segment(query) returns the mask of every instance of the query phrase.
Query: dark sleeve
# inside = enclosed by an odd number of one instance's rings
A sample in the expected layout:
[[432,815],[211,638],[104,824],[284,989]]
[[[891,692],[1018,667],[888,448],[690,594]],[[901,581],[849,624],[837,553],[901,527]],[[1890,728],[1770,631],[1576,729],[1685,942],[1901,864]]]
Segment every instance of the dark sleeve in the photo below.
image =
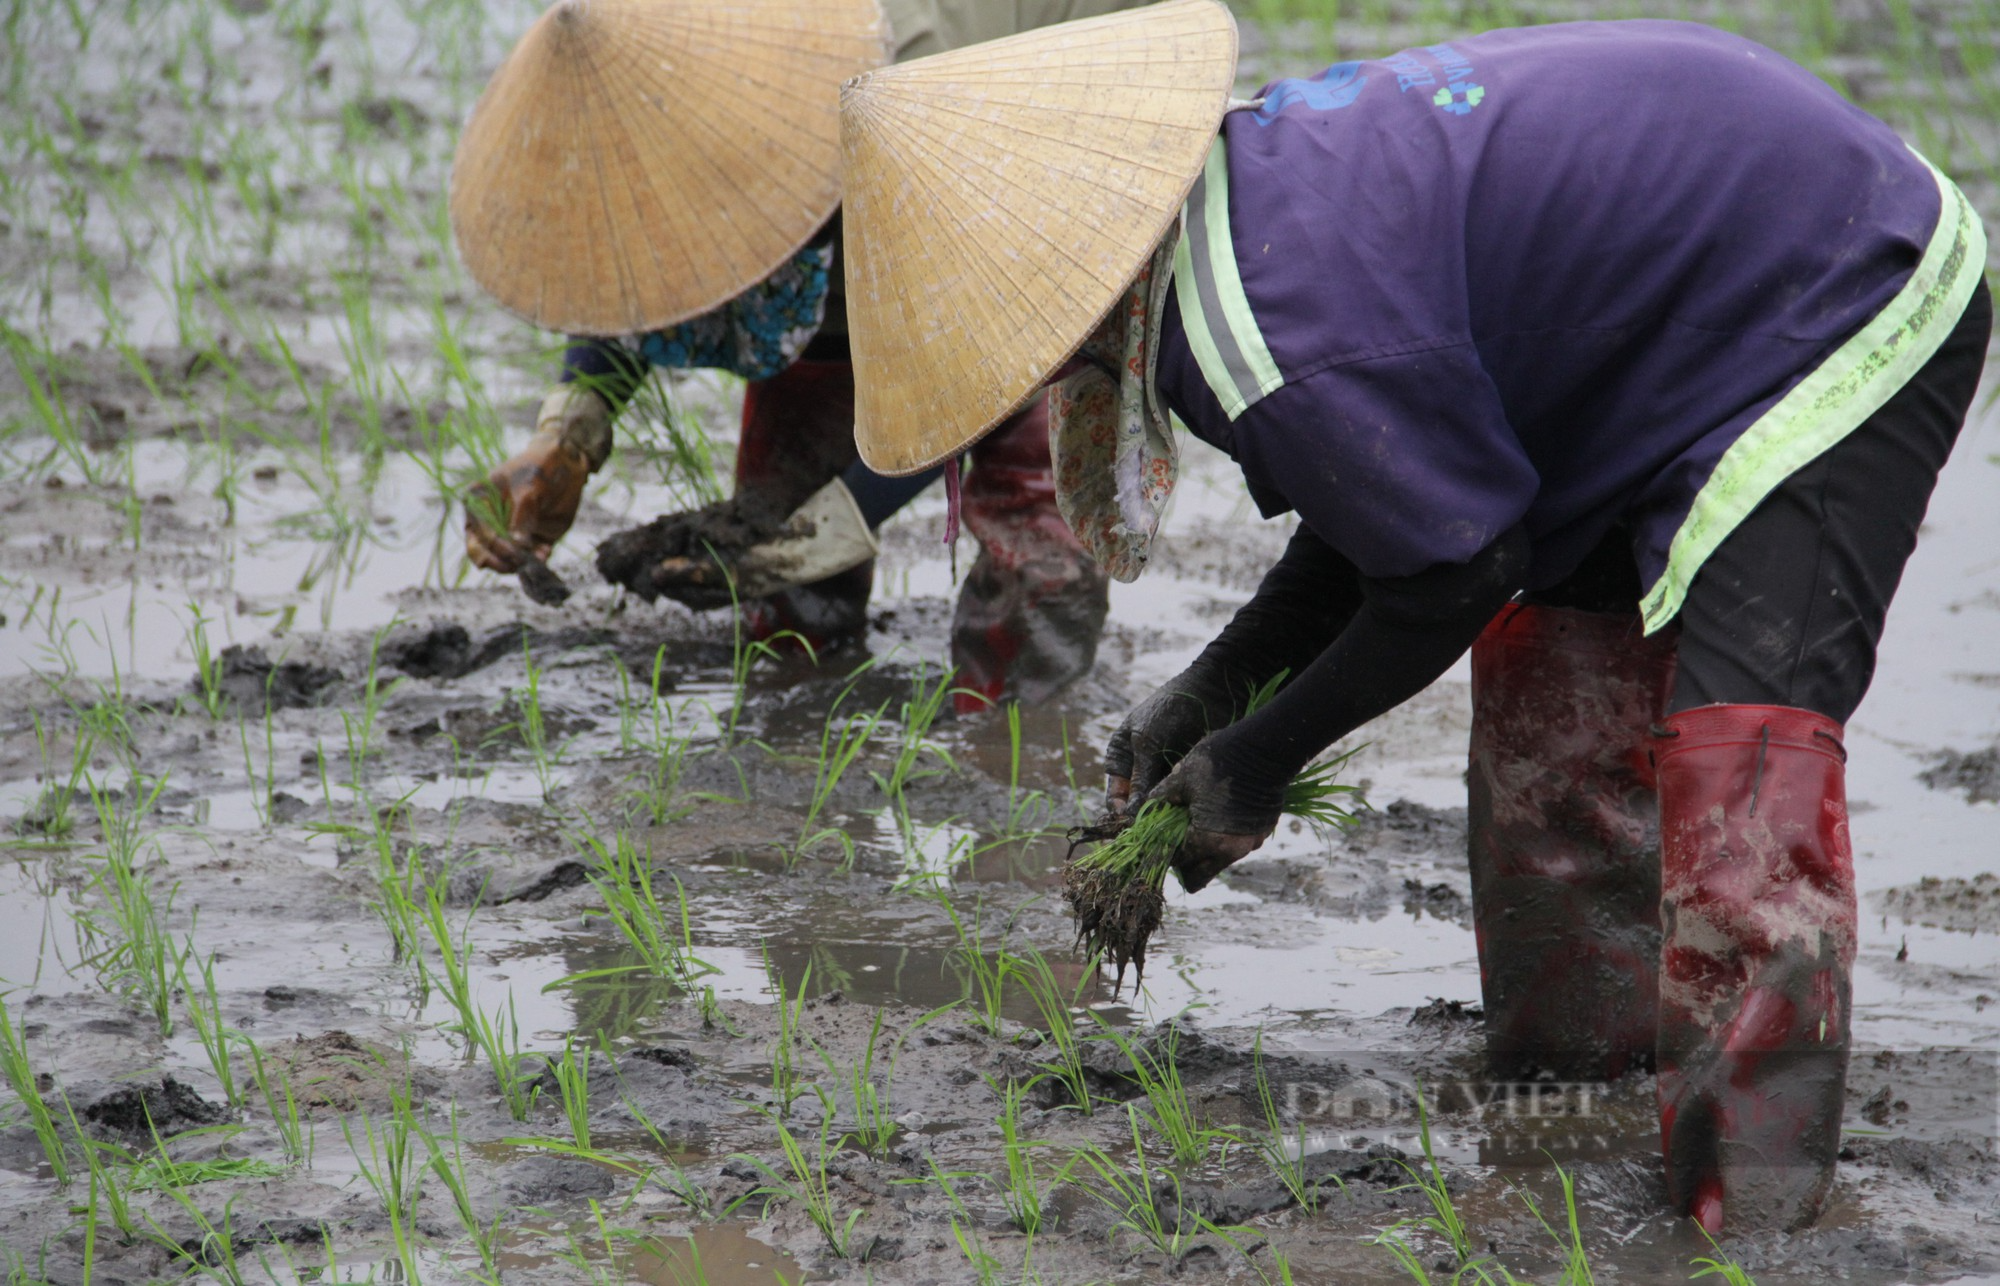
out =
[[1330,548],[1303,525],[1293,535],[1282,558],[1265,575],[1252,599],[1238,610],[1221,633],[1199,655],[1193,665],[1212,674],[1237,703],[1238,712],[1246,696],[1282,672],[1298,676],[1342,631],[1362,604],[1361,580],[1351,562]]
[[[1334,640],[1307,665],[1265,707],[1208,738],[1207,747],[1229,796],[1226,811],[1248,830],[1276,813],[1286,785],[1318,753],[1356,728],[1409,699],[1444,673],[1467,649],[1494,615],[1521,587],[1529,567],[1530,545],[1524,529],[1514,526],[1463,564],[1441,564],[1403,578],[1359,578],[1360,605]],[[1210,818],[1210,829],[1230,829],[1224,819]]]
[[573,336],[565,354],[560,381],[564,383],[581,382],[604,397],[615,417],[635,394],[648,374],[648,364],[642,356],[618,340]]
[[906,505],[943,474],[943,467],[939,466],[914,475],[895,477],[876,473],[858,458],[841,474],[841,480],[852,495],[870,530],[876,529],[889,517]]

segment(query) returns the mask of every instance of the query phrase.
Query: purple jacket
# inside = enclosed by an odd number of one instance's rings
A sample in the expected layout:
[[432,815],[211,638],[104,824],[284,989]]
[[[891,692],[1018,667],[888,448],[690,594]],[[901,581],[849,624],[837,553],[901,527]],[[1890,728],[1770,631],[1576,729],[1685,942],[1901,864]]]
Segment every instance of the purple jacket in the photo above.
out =
[[1534,542],[1531,588],[1557,582],[1620,521],[1631,524],[1649,629],[1667,622],[1700,561],[1775,484],[1863,421],[1942,341],[1984,268],[1983,233],[1959,193],[1885,126],[1776,53],[1718,30],[1680,22],[1628,21],[1498,31],[1269,85],[1262,110],[1232,113],[1187,207],[1157,368],[1159,392],[1193,431],[1237,459],[1266,515],[1290,509],[1369,576],[1397,576],[1468,558],[1518,521]]

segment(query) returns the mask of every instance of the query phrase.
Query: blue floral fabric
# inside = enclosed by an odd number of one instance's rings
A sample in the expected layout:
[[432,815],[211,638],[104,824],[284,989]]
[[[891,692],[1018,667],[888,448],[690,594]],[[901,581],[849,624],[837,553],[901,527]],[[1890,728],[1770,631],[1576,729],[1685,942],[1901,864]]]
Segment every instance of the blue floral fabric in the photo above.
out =
[[640,352],[654,365],[677,368],[719,368],[752,380],[771,378],[792,363],[816,333],[824,320],[833,250],[832,244],[805,248],[770,275],[718,309],[640,338]]

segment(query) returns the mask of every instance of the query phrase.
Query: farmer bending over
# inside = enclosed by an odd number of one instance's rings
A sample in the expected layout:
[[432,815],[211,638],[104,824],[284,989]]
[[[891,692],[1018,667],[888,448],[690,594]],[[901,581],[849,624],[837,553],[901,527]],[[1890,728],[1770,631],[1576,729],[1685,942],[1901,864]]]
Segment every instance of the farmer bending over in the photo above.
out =
[[[462,256],[476,280],[515,314],[575,337],[527,445],[490,475],[486,505],[467,507],[467,556],[480,567],[508,574],[547,554],[571,527],[587,478],[611,453],[614,421],[652,366],[721,368],[747,379],[736,465],[737,496],[780,516],[810,506],[816,548],[729,569],[738,586],[767,596],[744,606],[758,637],[791,628],[822,648],[864,632],[876,527],[938,476],[888,479],[857,463],[853,443],[853,370],[848,353],[839,248],[836,90],[841,79],[893,57],[911,58],[1057,21],[1129,7],[1137,0],[884,0],[775,0],[755,6],[715,6],[695,0],[561,0],[531,29],[495,76],[468,124],[457,155],[450,206]],[[963,485],[964,520],[982,546],[959,597],[952,638],[958,685],[990,697],[1042,698],[1091,667],[1105,611],[1105,580],[1055,512],[1043,407],[1037,400],[983,440]],[[710,565],[680,562],[656,570],[651,589],[708,606],[721,579]]]
[[[1059,504],[1085,545],[1119,578],[1138,574],[1174,475],[1173,417],[1236,460],[1265,516],[1296,512],[1301,526],[1255,595],[1189,669],[1128,715],[1105,756],[1114,808],[1167,799],[1189,808],[1194,829],[1175,866],[1195,890],[1272,834],[1286,782],[1329,745],[1429,685],[1470,647],[1474,662],[1470,852],[1489,1041],[1503,1068],[1595,1077],[1654,1062],[1671,1197],[1709,1230],[1810,1222],[1828,1195],[1839,1145],[1857,928],[1841,728],[1867,689],[1886,610],[1978,378],[1990,328],[1983,230],[1958,189],[1887,129],[1786,59],[1734,35],[1677,22],[1582,23],[1493,32],[1279,82],[1224,116],[1236,48],[1229,14],[1211,0],[1174,0],[1137,14],[1060,28],[859,77],[843,93],[849,299],[862,459],[889,475],[927,468],[976,442],[1040,382],[1056,375],[1050,427]],[[1240,718],[1246,693],[1289,675],[1269,705]]]

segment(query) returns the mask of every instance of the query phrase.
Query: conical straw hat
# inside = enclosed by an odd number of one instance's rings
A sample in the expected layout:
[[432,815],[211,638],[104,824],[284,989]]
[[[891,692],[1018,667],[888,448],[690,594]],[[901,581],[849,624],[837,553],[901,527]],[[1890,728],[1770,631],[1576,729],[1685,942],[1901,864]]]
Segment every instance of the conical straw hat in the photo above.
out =
[[652,330],[715,308],[768,275],[807,242],[839,205],[838,85],[888,58],[888,29],[875,0],[559,0],[526,33],[481,96],[460,140],[451,183],[450,212],[461,256],[473,278],[510,311],[553,330],[613,336]]
[[1234,20],[1218,0],[1172,0],[1142,9],[1068,23],[871,72],[847,83],[841,97],[847,311],[857,384],[856,436],[868,466],[888,474],[911,474],[954,455],[1009,415],[1069,357],[1131,282],[1168,229],[1202,167],[1228,101],[1238,52]]

